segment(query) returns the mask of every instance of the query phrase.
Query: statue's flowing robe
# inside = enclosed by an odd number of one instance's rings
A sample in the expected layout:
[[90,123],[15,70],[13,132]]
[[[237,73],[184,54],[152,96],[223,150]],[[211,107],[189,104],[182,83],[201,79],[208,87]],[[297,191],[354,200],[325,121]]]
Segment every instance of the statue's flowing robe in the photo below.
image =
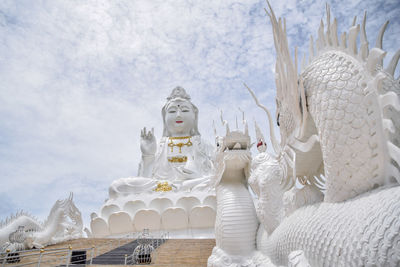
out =
[[[213,172],[214,166],[213,161],[215,152],[212,146],[203,140],[200,135],[190,137],[192,145],[189,149],[184,149],[182,155],[188,158],[186,163],[182,164],[173,163],[168,161],[170,147],[168,147],[169,137],[163,137],[160,141],[158,149],[153,162],[144,164],[143,158],[140,164],[138,177],[121,178],[114,181],[109,188],[109,195],[112,199],[122,195],[136,194],[152,190],[157,186],[157,182],[162,181],[167,181],[175,186],[180,190],[190,190],[196,187],[200,189],[207,187]],[[151,173],[151,177],[143,177],[145,173]],[[144,168],[152,168],[151,172]]]
[[198,135],[190,138],[192,143],[191,149],[186,149],[182,155],[186,156],[188,159],[186,164],[179,164],[168,162],[169,152],[168,154],[169,149],[168,145],[169,139],[168,137],[163,137],[160,142],[158,151],[155,158],[152,176],[154,179],[175,182],[180,182],[186,180],[199,178],[210,175],[212,170],[212,155],[213,153],[211,145],[200,138],[202,137]]

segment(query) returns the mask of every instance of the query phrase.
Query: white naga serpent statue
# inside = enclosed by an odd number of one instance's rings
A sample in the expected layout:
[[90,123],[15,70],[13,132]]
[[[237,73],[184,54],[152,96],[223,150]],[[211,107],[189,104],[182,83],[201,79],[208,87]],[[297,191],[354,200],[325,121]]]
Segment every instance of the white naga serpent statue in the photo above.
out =
[[248,189],[247,179],[249,175],[251,160],[250,146],[251,147],[247,124],[243,118],[245,129],[243,132],[239,130],[230,131],[229,126],[226,121],[222,121],[226,126],[226,135],[223,137],[217,136],[216,173],[212,182],[216,189],[217,209],[215,228],[216,245],[213,250],[211,255],[208,260],[208,267],[229,266],[247,266],[259,264],[269,260],[256,250],[256,237],[259,224],[252,198]]
[[66,200],[57,200],[53,206],[45,222],[41,222],[37,219],[27,213],[21,212],[3,222],[0,223],[0,252],[12,252],[35,248],[41,248],[45,246],[73,239],[83,237],[83,223],[80,212],[76,207],[73,201],[73,196],[72,192]]
[[[266,110],[270,124],[270,135],[275,154],[261,153],[254,158],[249,183],[258,197],[256,208],[261,225],[257,237],[257,248],[276,265],[324,266],[400,266],[400,148],[400,89],[399,80],[393,77],[400,55],[400,49],[394,56],[387,68],[383,69],[383,58],[386,54],[382,49],[382,39],[387,23],[382,28],[377,39],[376,46],[369,51],[367,37],[365,33],[366,15],[361,25],[360,46],[357,50],[357,37],[360,31],[360,25],[353,24],[348,33],[342,33],[339,43],[336,19],[331,23],[329,6],[327,4],[327,27],[325,31],[322,20],[318,35],[315,55],[311,37],[309,63],[303,65],[301,74],[297,75],[297,51],[293,63],[289,51],[285,29],[281,19],[277,20],[271,8],[268,14],[272,23],[275,47],[277,52],[276,75],[277,97],[277,115],[281,138],[280,144],[275,138],[271,116],[266,108],[259,103],[253,92],[249,89],[257,104]],[[302,189],[296,188],[295,183],[304,185]],[[324,187],[324,196],[319,190]],[[322,174],[324,179],[318,178]]]

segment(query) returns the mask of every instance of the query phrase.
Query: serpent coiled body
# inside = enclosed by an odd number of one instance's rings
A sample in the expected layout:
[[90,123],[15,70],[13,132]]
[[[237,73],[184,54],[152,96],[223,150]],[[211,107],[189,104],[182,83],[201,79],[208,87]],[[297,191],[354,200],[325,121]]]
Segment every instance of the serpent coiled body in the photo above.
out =
[[217,206],[216,229],[216,245],[227,253],[233,255],[248,255],[255,250],[255,240],[258,224],[258,222],[254,206],[251,196],[244,184],[240,181],[233,181],[231,180],[226,182],[222,181],[217,188]]
[[385,166],[380,156],[384,153],[385,140],[380,122],[381,118],[380,109],[375,98],[368,96],[375,96],[376,92],[372,91],[368,86],[368,80],[360,62],[340,51],[332,51],[325,53],[312,62],[303,75],[309,111],[317,129],[325,165],[326,188],[325,201],[332,202],[342,201],[383,184],[385,178],[382,170]]
[[400,266],[400,186],[387,188],[380,188],[361,195],[351,200],[341,203],[328,203],[324,202],[300,208],[282,222],[269,237],[265,231],[261,239],[260,245],[263,249],[263,253],[269,255],[274,264],[286,265],[289,253],[296,250],[303,250],[311,266]]

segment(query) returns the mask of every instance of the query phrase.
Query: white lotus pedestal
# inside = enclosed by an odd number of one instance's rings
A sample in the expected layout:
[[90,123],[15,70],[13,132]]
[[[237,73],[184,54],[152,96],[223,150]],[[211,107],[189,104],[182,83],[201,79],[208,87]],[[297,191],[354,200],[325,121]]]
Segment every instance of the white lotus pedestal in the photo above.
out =
[[214,228],[216,213],[216,199],[214,191],[204,192],[200,191],[192,192],[177,192],[169,191],[167,192],[150,192],[121,196],[115,199],[109,199],[102,207],[99,214],[92,213],[91,218],[91,229],[93,236],[98,238],[102,237],[121,236],[132,233],[144,231],[142,229],[147,229],[155,235],[162,232],[169,232],[169,238],[215,238]]

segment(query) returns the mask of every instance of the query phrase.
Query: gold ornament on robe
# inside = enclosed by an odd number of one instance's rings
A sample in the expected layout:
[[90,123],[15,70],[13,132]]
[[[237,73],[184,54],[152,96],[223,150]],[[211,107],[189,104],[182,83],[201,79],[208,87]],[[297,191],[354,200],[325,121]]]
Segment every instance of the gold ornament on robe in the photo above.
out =
[[168,161],[172,163],[180,163],[187,162],[187,157],[185,156],[181,157],[174,157],[168,158]]
[[172,186],[167,183],[169,182],[158,182],[157,185],[158,186],[154,189],[153,190],[157,192],[165,192],[170,191],[172,190]]

